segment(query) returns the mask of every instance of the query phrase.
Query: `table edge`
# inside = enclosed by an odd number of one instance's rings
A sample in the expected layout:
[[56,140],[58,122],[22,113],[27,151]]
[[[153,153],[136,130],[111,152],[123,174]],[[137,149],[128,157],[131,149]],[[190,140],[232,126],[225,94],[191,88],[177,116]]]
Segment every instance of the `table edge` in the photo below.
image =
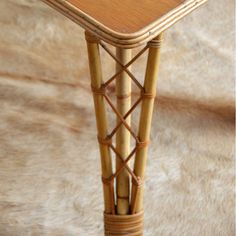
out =
[[83,28],[96,36],[100,39],[115,46],[125,48],[131,48],[139,46],[149,41],[168,28],[174,24],[188,14],[202,5],[208,1],[206,0],[191,0],[187,2],[181,4],[167,14],[150,24],[136,32],[132,33],[121,33],[113,30],[109,28],[92,18],[69,3],[65,1],[59,0],[40,0],[60,12],[67,17],[73,21],[78,24]]

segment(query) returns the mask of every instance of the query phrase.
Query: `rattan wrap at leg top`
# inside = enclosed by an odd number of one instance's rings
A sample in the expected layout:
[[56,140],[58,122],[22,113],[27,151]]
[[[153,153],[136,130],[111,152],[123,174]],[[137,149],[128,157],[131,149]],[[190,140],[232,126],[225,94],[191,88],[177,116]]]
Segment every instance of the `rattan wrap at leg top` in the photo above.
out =
[[143,234],[143,211],[139,212],[139,213],[131,215],[113,215],[104,213],[104,223],[105,235],[108,236],[125,236],[123,235],[132,236],[142,236]]

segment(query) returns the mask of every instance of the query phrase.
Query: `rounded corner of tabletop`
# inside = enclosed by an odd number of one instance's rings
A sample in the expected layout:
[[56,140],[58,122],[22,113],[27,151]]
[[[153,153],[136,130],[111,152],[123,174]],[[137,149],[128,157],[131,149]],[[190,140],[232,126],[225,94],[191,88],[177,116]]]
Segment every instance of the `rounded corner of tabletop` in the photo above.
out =
[[144,0],[140,1],[132,0],[96,0],[98,1],[90,0],[41,0],[58,11],[79,25],[91,34],[104,41],[114,46],[124,48],[134,48],[150,41],[164,31],[188,14],[208,1],[206,0]]

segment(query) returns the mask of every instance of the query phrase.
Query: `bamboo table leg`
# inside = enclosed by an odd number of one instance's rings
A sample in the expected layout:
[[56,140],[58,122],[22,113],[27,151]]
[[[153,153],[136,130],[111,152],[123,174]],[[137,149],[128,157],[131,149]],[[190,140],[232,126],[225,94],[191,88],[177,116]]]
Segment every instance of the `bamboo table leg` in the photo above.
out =
[[[86,38],[89,43],[87,44],[89,59],[91,79],[91,86],[95,89],[100,89],[103,83],[102,75],[101,70],[101,64],[99,52],[99,49],[96,38],[95,40],[92,35],[86,34]],[[107,135],[107,123],[105,107],[104,100],[103,96],[98,94],[94,94],[94,103],[97,123],[98,135],[101,139],[105,139]],[[101,157],[102,175],[104,179],[109,178],[112,174],[112,164],[110,151],[107,145],[100,144],[100,153]],[[113,206],[114,204],[114,192],[112,188],[113,186],[112,184],[111,187],[104,184],[104,196],[105,212],[114,214],[115,211]]]
[[[116,82],[117,108],[121,115],[125,115],[131,107],[131,80],[128,75],[124,71],[117,77]],[[116,185],[117,191],[116,189],[117,203],[117,214],[125,215],[129,213],[129,208],[130,186],[130,179],[128,171],[124,169],[117,178]],[[117,131],[116,138],[116,147],[118,152],[124,157],[128,155],[130,151],[130,133],[123,124]],[[131,59],[131,50],[127,49],[117,48],[117,53],[116,51],[117,59],[123,64],[127,64]],[[116,158],[116,169],[119,169],[122,164],[119,158]],[[130,125],[130,116],[126,118],[127,125]],[[117,71],[119,71],[122,67],[117,63]],[[117,122],[119,122],[119,118],[117,118]]]
[[[139,132],[138,136],[141,142],[149,142],[149,140],[151,125],[153,109],[155,95],[156,93],[156,87],[158,71],[158,67],[160,59],[160,48],[163,35],[161,33],[154,41],[149,42],[149,46],[150,46],[147,64],[146,73],[144,84],[144,90],[146,94],[150,94],[150,96],[143,99],[141,110],[141,113],[139,125]],[[142,179],[144,178],[144,174],[146,165],[147,155],[147,147],[143,147],[145,148],[138,149],[135,156],[134,173]],[[132,210],[133,213],[141,211],[143,208],[143,186],[140,187],[139,192],[135,197],[134,195],[136,191],[135,187],[137,186],[133,185],[133,199],[136,198],[135,203],[132,199]]]
[[[104,196],[105,208],[104,217],[105,235],[108,236],[139,236],[143,235],[143,182],[147,157],[147,147],[149,140],[154,101],[156,90],[157,75],[160,56],[160,47],[162,39],[162,33],[151,41],[135,56],[131,60],[131,50],[118,48],[115,56],[106,46],[106,45],[94,36],[86,32],[86,36],[88,51],[91,80],[91,85],[94,96],[94,101],[98,134],[98,139],[100,146],[102,173],[102,177],[104,189]],[[116,73],[111,78],[104,82],[102,78],[100,57],[99,52],[99,44],[117,63]],[[142,54],[149,49],[146,73],[143,87],[129,70],[131,65]],[[130,128],[131,112],[141,103],[141,111],[138,135]],[[110,106],[117,117],[117,126],[108,134],[107,126],[106,111],[105,106],[106,104]],[[107,86],[114,81],[116,79],[116,87],[117,103],[114,105],[106,92]],[[130,98],[131,92],[131,80],[140,88],[140,97],[132,107]],[[116,170],[112,172],[111,150],[116,156]],[[130,138],[134,138],[136,142],[135,148],[130,151]],[[134,156],[134,167],[130,168],[129,161]],[[130,177],[132,180],[132,193],[130,197]],[[116,136],[116,146],[114,146],[112,141]],[[116,192],[114,192],[114,184],[116,180]]]

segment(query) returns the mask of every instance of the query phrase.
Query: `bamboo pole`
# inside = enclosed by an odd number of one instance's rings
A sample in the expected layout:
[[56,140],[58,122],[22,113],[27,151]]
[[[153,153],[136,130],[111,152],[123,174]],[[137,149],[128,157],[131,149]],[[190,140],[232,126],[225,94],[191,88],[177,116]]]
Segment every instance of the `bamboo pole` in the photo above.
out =
[[[88,54],[90,71],[91,79],[91,86],[96,89],[99,90],[103,84],[101,64],[99,48],[98,39],[89,33],[87,32],[85,33],[86,37]],[[101,94],[93,94],[97,126],[98,136],[102,139],[106,139],[107,135],[107,126],[106,111],[105,107],[104,98]],[[108,146],[103,144],[99,144],[100,150],[101,159],[102,177],[108,179],[112,174],[112,164],[110,151]],[[114,190],[113,193],[109,185],[103,184],[104,201],[105,213],[114,214]]]
[[[163,35],[161,34],[149,42],[149,53],[148,58],[145,78],[144,85],[144,93],[149,94],[156,94],[156,89],[158,70],[160,59],[160,48]],[[145,142],[149,141],[151,125],[153,110],[154,102],[154,98],[149,97],[145,98],[145,96],[142,102],[140,119],[139,126],[139,131],[138,136],[141,142]],[[140,177],[141,180],[143,180],[146,166],[147,154],[147,146],[137,150],[135,158],[134,168],[134,172],[136,176]],[[143,208],[143,184],[137,190],[137,186],[133,185],[132,188],[132,201],[131,203],[132,213],[140,212]]]
[[[128,171],[124,168],[117,178],[116,183],[117,207],[117,214],[122,215],[129,214],[130,185],[130,179]],[[116,82],[117,108],[117,109],[122,116],[123,116],[127,113],[131,106],[131,80],[129,76],[128,76],[126,72],[123,72],[117,77]],[[130,151],[130,134],[124,125],[120,125],[122,126],[117,130],[116,137],[116,146],[117,150],[124,159],[129,155]],[[132,54],[132,50],[128,49],[116,48],[116,54],[117,58],[123,66],[130,61]],[[122,163],[120,159],[116,157],[116,169],[119,169]],[[120,72],[121,67],[118,62],[115,69]],[[126,118],[126,121],[130,126],[131,116]],[[117,119],[118,124],[120,121],[120,119]]]

